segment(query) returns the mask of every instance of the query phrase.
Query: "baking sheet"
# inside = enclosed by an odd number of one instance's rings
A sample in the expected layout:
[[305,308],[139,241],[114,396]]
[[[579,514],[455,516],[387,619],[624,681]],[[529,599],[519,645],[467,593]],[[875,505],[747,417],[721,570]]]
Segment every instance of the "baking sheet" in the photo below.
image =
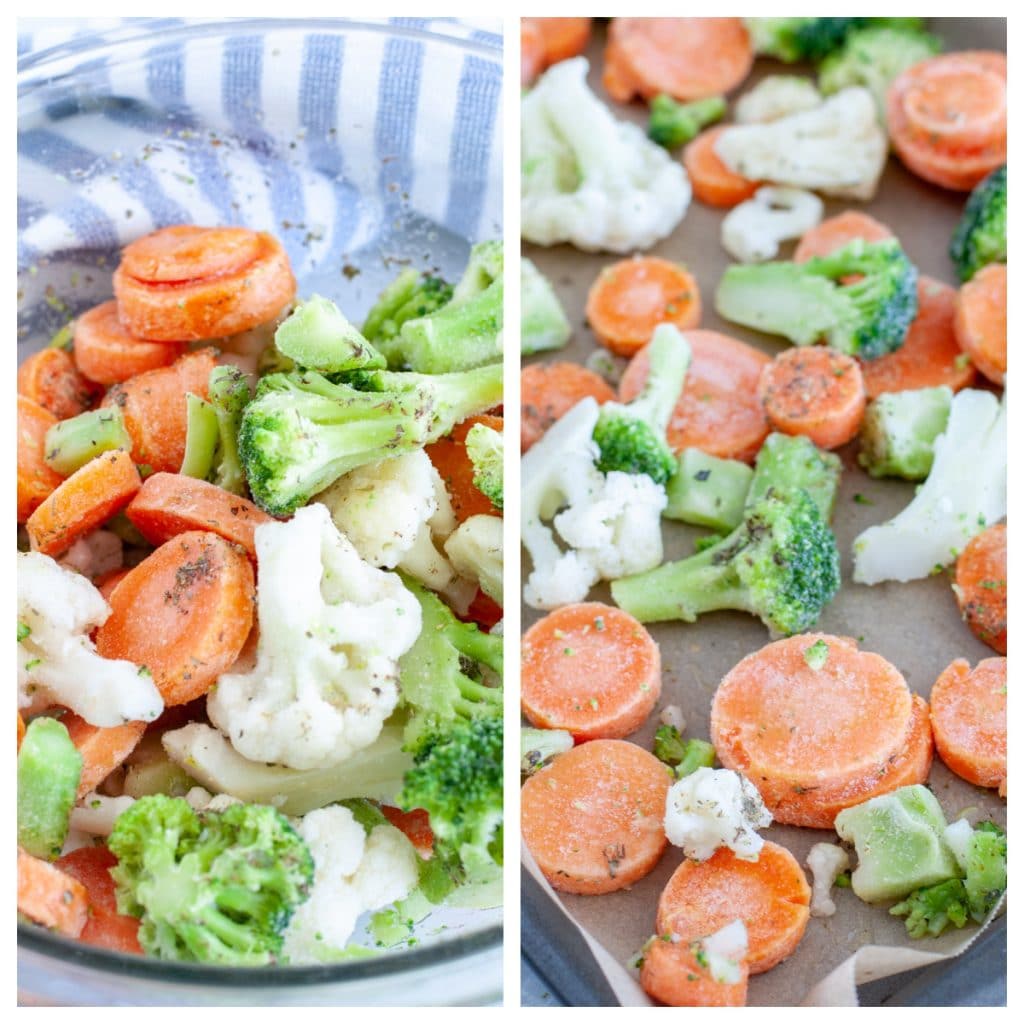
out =
[[[994,653],[963,624],[946,574],[907,584],[887,583],[872,587],[852,584],[851,541],[868,526],[888,520],[912,499],[914,484],[869,478],[856,464],[856,443],[838,451],[845,465],[833,523],[842,556],[843,588],[821,617],[818,629],[859,639],[861,648],[883,655],[900,669],[912,690],[927,697],[938,674],[955,658],[964,657],[972,664]],[[978,929],[956,930],[937,939],[910,942],[901,919],[891,918],[884,907],[866,906],[849,890],[835,890],[836,916],[811,920],[799,949],[787,962],[750,980],[749,1005],[798,1005],[806,1000],[825,1005],[853,1004],[856,983],[915,967],[961,950],[973,939]],[[765,627],[750,615],[715,612],[693,624],[665,623],[648,627],[663,652],[663,691],[660,705],[679,704],[690,736],[707,737],[710,702],[720,680],[740,659],[769,641]],[[876,199],[866,205],[826,199],[826,217],[851,207],[864,210],[891,227],[922,274],[956,285],[946,248],[961,213],[965,196],[930,186],[911,175],[891,157]],[[610,955],[605,974],[622,1003],[635,1005],[647,1001],[627,973],[617,971],[652,933],[658,895],[683,858],[680,850],[670,845],[656,869],[631,889],[597,897],[552,894],[591,941]],[[700,327],[721,331],[774,354],[788,344],[720,320],[712,307],[715,288],[730,259],[719,242],[719,226],[724,213],[694,201],[676,231],[648,252],[685,264],[699,281],[704,310]],[[568,347],[546,359],[584,362],[596,345],[583,314],[587,291],[602,268],[621,258],[610,254],[586,254],[567,246],[544,248],[524,243],[523,251],[553,283],[575,331]],[[958,779],[936,758],[929,781],[950,821],[965,813],[973,820],[991,818],[1005,825],[1006,801]],[[944,39],[947,49],[1006,49],[1005,19],[930,19],[929,28]],[[774,825],[764,835],[790,849],[802,864],[813,843],[835,840],[835,833]],[[691,554],[693,539],[706,531],[663,520],[666,560]],[[590,85],[602,100],[609,101],[600,84],[604,31],[598,24],[590,48]],[[760,61],[741,92],[767,74],[792,70],[774,61]],[[650,749],[658,714],[629,739]],[[645,107],[611,104],[617,115],[643,123]],[[590,599],[611,602],[606,586],[592,590]],[[524,630],[541,615],[524,607]],[[789,258],[793,243],[784,246],[778,258]]]

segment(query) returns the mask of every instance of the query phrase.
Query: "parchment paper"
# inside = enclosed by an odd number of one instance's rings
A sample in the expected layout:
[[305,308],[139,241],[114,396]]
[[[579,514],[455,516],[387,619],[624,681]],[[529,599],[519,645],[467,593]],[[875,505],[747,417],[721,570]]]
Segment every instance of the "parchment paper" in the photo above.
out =
[[[833,524],[842,556],[843,588],[819,621],[820,630],[859,639],[861,648],[882,654],[900,669],[912,689],[927,698],[936,676],[955,658],[964,657],[972,664],[995,653],[975,639],[960,617],[947,574],[907,584],[856,585],[852,581],[851,542],[865,527],[888,520],[912,499],[914,484],[869,478],[856,464],[856,443],[839,451],[845,466]],[[980,929],[957,929],[935,940],[909,941],[902,920],[888,916],[886,906],[866,906],[849,889],[835,890],[836,916],[812,920],[795,955],[774,969],[750,979],[749,1005],[857,1005],[856,985],[962,953]],[[693,623],[654,624],[649,629],[661,648],[664,669],[662,703],[682,706],[688,735],[707,738],[711,698],[722,677],[745,655],[763,646],[770,638],[761,622],[743,614],[715,613]],[[658,895],[684,857],[671,845],[654,871],[630,889],[594,898],[551,893],[582,932],[623,1005],[650,1005],[632,973],[622,967],[652,933]],[[966,196],[932,187],[909,174],[896,159],[891,157],[877,197],[869,205],[827,200],[826,217],[856,205],[891,226],[922,273],[951,284],[957,283],[947,253],[948,241]],[[787,344],[719,320],[713,308],[714,289],[730,259],[718,241],[722,213],[694,201],[676,232],[649,252],[686,264],[699,281],[704,308],[701,327],[721,331],[775,354]],[[587,290],[602,268],[620,258],[610,254],[585,254],[567,246],[546,249],[524,243],[523,251],[553,283],[575,330],[568,348],[547,358],[583,362],[596,345],[583,314]],[[989,817],[1005,825],[1006,805],[996,794],[959,780],[936,758],[929,781],[950,822],[965,813],[974,821]],[[930,19],[929,28],[944,38],[947,49],[1005,49],[1005,19]],[[833,832],[774,825],[764,835],[790,849],[802,864],[813,843],[837,840]],[[667,559],[687,556],[701,530],[662,520]],[[600,81],[604,32],[598,24],[590,50],[591,87],[607,103]],[[766,74],[790,70],[777,62],[761,61],[741,91]],[[657,725],[657,714],[630,739],[649,748]],[[643,122],[644,107],[611,104],[617,115]],[[611,602],[606,586],[592,592],[590,599]],[[523,608],[524,630],[540,615]],[[528,854],[523,854],[529,869],[546,886]],[[788,244],[777,258],[789,258],[793,245]]]

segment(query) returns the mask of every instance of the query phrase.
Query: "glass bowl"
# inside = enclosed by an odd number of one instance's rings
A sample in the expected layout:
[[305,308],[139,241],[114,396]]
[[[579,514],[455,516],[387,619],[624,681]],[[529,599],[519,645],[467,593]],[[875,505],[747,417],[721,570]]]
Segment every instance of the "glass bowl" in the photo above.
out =
[[[122,244],[167,223],[240,224],[276,234],[287,248],[303,296],[317,291],[335,300],[356,321],[403,265],[458,278],[472,242],[501,234],[501,39],[451,20],[403,19],[375,22],[338,19],[194,21],[131,19],[100,32],[80,32],[43,49],[29,50],[33,40],[52,39],[61,22],[19,24],[18,359],[45,345],[77,313],[110,297],[112,271]],[[227,968],[171,963],[115,953],[61,938],[31,924],[19,924],[19,997],[22,1004],[97,1005],[411,1005],[495,1003],[501,999],[501,911],[440,910],[423,923],[413,946],[369,958],[313,967]]]

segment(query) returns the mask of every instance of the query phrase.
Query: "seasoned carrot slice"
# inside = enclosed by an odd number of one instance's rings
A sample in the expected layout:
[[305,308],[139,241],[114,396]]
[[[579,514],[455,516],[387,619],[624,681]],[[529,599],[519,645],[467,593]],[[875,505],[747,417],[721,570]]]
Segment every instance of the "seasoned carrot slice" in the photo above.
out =
[[931,694],[931,723],[939,756],[949,769],[971,783],[988,788],[998,788],[1004,784],[1007,774],[1007,663],[1004,657],[982,659],[972,671],[966,659],[957,659],[946,668],[933,686]]
[[90,408],[95,396],[95,389],[78,370],[72,357],[67,351],[59,348],[46,348],[30,356],[17,368],[17,391],[51,412],[58,420],[70,418]]
[[643,625],[623,610],[596,602],[564,606],[545,616],[529,628],[522,641],[521,690],[522,710],[532,725],[542,728],[568,730],[577,741],[622,738],[637,730],[649,716],[661,695],[661,662],[659,648]]
[[532,363],[521,370],[521,451],[525,452],[537,442],[551,426],[583,398],[592,397],[600,404],[614,400],[615,393],[609,384],[598,374],[578,364],[569,362]]
[[560,891],[590,895],[612,892],[629,886],[652,871],[666,845],[662,821],[671,776],[666,767],[646,749],[622,740],[595,740],[576,747],[554,759],[550,765],[528,779],[521,792],[521,823],[523,839],[549,883]]
[[733,983],[718,982],[713,978],[706,963],[699,962],[696,949],[689,942],[667,940],[658,935],[646,950],[640,974],[640,983],[646,993],[661,1004],[678,1007],[745,1006],[750,971],[746,963],[740,964],[740,980]]
[[964,548],[957,560],[954,589],[962,615],[974,634],[999,653],[1005,655],[1007,651],[1007,577],[1006,524],[995,524],[973,537]]
[[804,262],[815,257],[824,257],[858,239],[869,243],[880,241],[893,237],[893,233],[887,226],[861,211],[850,210],[826,219],[808,231],[801,237],[793,256],[794,262]]
[[427,446],[426,451],[432,463],[444,482],[452,503],[457,520],[460,524],[473,515],[487,515],[500,516],[501,512],[490,501],[473,483],[474,469],[465,445],[466,437],[473,425],[480,423],[500,433],[503,429],[503,417],[485,414],[471,417],[456,426],[447,437]]
[[736,173],[721,160],[714,145],[728,125],[717,125],[702,132],[684,148],[683,162],[690,179],[694,196],[701,202],[714,207],[731,208],[752,197],[760,186],[760,182],[752,181]]
[[961,286],[956,302],[955,330],[957,341],[983,375],[998,385],[1005,385],[1007,362],[1007,269],[1005,264],[992,263],[979,270],[972,279]]
[[39,505],[25,523],[32,549],[53,556],[67,550],[76,540],[100,526],[126,506],[141,486],[141,479],[130,455],[119,449],[93,458],[67,478]]
[[138,744],[146,728],[146,722],[129,722],[116,726],[103,728],[92,725],[71,712],[65,712],[60,721],[66,726],[72,742],[82,756],[82,771],[77,794],[79,798],[96,789],[102,781],[124,762]]
[[599,342],[619,355],[631,356],[649,342],[656,327],[663,323],[671,323],[684,332],[700,323],[701,303],[699,288],[693,275],[683,266],[661,258],[636,256],[605,267],[589,290],[586,306],[586,317]]
[[749,944],[747,962],[751,974],[764,973],[795,952],[809,921],[810,888],[800,865],[789,851],[774,842],[766,841],[756,861],[742,861],[728,848],[720,848],[706,861],[685,860],[671,877],[659,899],[656,923],[657,934],[677,934],[685,941],[712,934],[738,918],[746,925]]
[[534,24],[539,32],[542,42],[545,67],[582,54],[589,43],[592,19],[587,17],[579,18],[568,18],[545,17],[522,19]]
[[111,615],[96,631],[96,646],[102,657],[128,660],[148,669],[166,705],[183,704],[207,692],[218,676],[235,662],[250,632],[254,614],[254,572],[245,552],[213,533],[196,531],[180,534],[151,553],[122,580],[110,596]]
[[117,913],[116,886],[109,872],[117,863],[117,859],[106,846],[80,847],[58,859],[54,864],[85,887],[89,902],[89,918],[79,937],[84,943],[122,952],[139,954],[143,952],[137,938],[140,922],[137,918]]
[[19,394],[17,398],[17,522],[24,523],[47,497],[63,482],[63,478],[53,470],[45,460],[45,438],[49,429],[59,421],[54,415],[32,400]]
[[287,255],[277,240],[270,235],[238,227],[214,228],[180,225],[161,229],[126,246],[113,280],[120,316],[127,330],[136,337],[159,341],[197,341],[237,334],[274,318],[295,296],[296,286]]
[[54,865],[31,856],[19,847],[17,854],[18,889],[17,906],[19,913],[40,924],[70,937],[79,937],[87,922],[89,907],[86,889],[81,883]]
[[[686,333],[692,356],[684,387],[667,430],[667,440],[676,453],[688,447],[698,448],[715,456],[752,462],[771,429],[757,391],[762,369],[772,360],[769,355],[744,343],[719,333],[705,330],[691,330]],[[646,380],[649,363],[646,346],[633,357],[620,383],[619,391],[620,401],[627,402],[639,394]]]

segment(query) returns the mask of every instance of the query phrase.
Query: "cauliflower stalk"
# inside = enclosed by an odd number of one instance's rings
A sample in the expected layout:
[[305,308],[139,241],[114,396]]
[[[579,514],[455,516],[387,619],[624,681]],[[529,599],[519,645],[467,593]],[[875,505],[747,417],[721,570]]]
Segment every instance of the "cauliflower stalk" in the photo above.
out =
[[757,263],[772,259],[778,254],[780,242],[799,237],[820,223],[824,209],[822,201],[813,193],[792,187],[766,186],[759,189],[752,198],[734,207],[721,222],[721,244],[731,256],[742,263]]
[[500,606],[503,602],[503,521],[500,517],[489,515],[476,515],[468,518],[450,535],[445,543],[445,551],[457,573],[462,577],[477,581],[481,589]]
[[810,911],[811,917],[828,917],[836,914],[836,905],[831,896],[831,890],[840,874],[850,867],[849,853],[840,845],[829,843],[815,843],[807,855],[806,862],[813,875]]
[[523,237],[542,246],[568,242],[583,250],[623,253],[650,248],[656,241],[669,235],[683,217],[691,200],[691,188],[683,167],[635,125],[618,121],[587,87],[588,62],[581,57],[556,63],[522,100],[522,131],[521,216]]
[[108,619],[111,609],[90,580],[36,551],[17,555],[18,625],[18,709],[31,714],[51,705],[63,705],[97,727],[112,727],[131,721],[152,721],[163,711],[163,700],[148,671],[128,661],[105,659],[97,653],[89,633]]
[[399,699],[397,659],[414,644],[422,623],[419,605],[397,576],[365,563],[351,543],[335,529],[325,505],[313,504],[298,510],[291,521],[267,523],[256,528],[255,540],[259,572],[257,661],[251,672],[223,674],[206,701],[209,717],[245,758],[301,769],[342,762],[374,742]]

